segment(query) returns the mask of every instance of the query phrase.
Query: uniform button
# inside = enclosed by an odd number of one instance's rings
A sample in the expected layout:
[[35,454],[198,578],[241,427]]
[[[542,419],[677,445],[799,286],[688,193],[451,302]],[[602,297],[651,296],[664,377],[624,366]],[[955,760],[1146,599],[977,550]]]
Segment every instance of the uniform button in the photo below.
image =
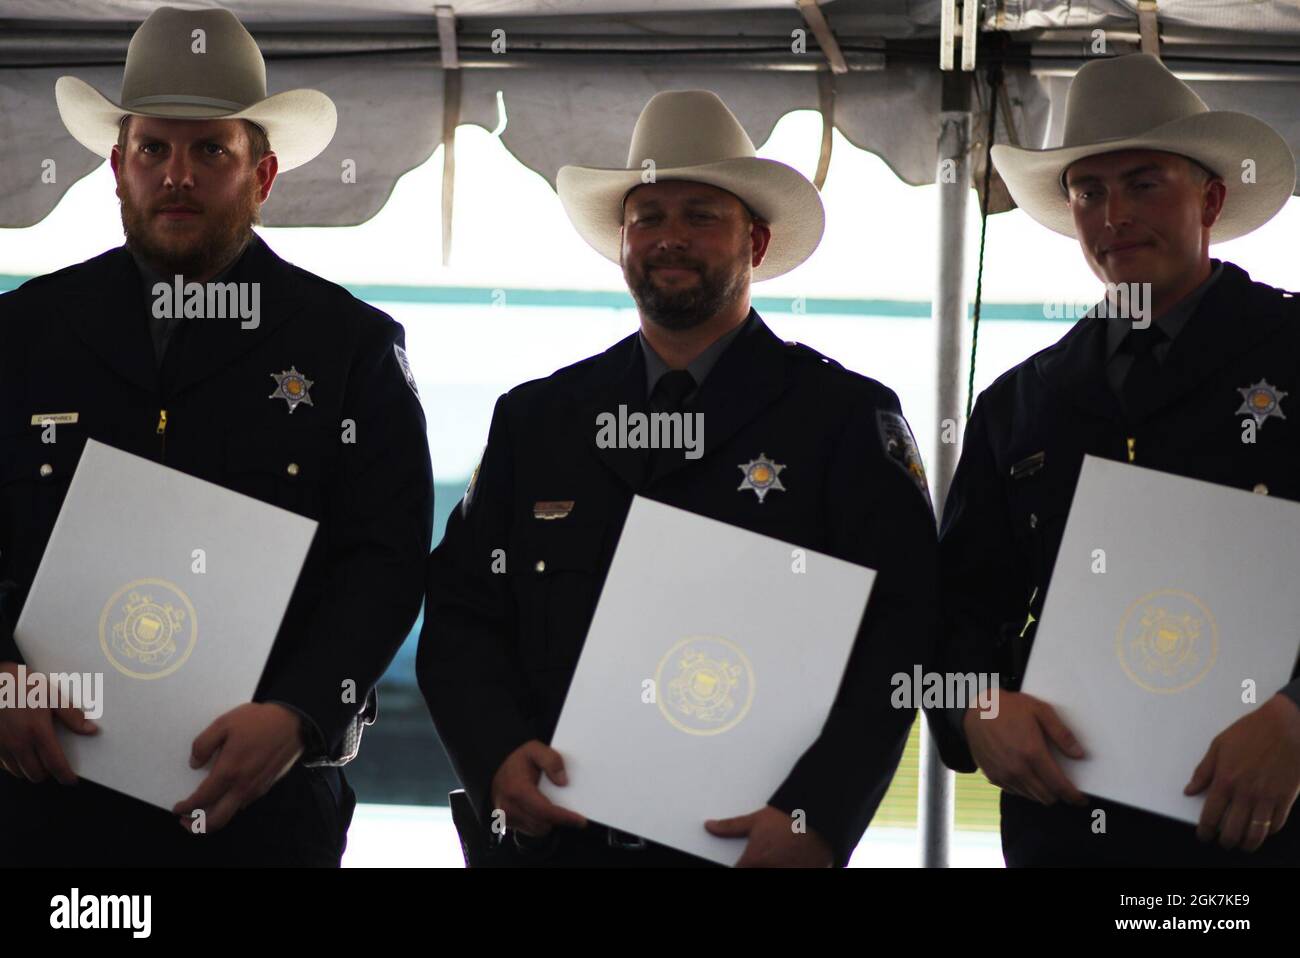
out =
[[1030,528],[1036,528],[1038,522],[1038,518],[1036,513],[1031,513],[1029,517],[1029,524]]
[[1266,484],[1262,483],[1257,483],[1253,488],[1253,492],[1258,494],[1265,495],[1269,495],[1269,490]]
[[535,571],[542,574],[545,570],[545,564],[544,560],[538,560],[535,565]]
[[40,465],[39,472],[40,476],[45,477],[52,475],[53,471],[52,465],[48,463]]
[[298,464],[294,462],[290,462],[287,466],[286,470],[289,476],[297,476],[300,470]]

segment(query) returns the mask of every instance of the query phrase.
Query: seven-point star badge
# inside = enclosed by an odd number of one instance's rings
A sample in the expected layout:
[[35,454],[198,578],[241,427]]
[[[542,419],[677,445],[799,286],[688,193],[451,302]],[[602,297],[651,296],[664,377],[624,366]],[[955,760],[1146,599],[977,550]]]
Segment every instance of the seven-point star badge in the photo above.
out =
[[314,405],[308,392],[313,382],[297,371],[294,365],[288,370],[278,374],[270,373],[271,377],[276,380],[277,387],[268,398],[283,398],[287,403],[289,412],[293,413],[299,404]]
[[1266,419],[1275,416],[1282,419],[1287,418],[1280,408],[1281,400],[1290,394],[1280,390],[1261,379],[1257,384],[1238,388],[1243,397],[1243,402],[1236,414],[1248,414],[1254,418],[1258,427],[1261,429]]
[[747,463],[738,465],[744,475],[742,482],[738,487],[738,491],[749,489],[755,493],[761,504],[766,494],[772,490],[786,491],[779,478],[779,473],[787,466],[775,463],[761,452],[759,457]]

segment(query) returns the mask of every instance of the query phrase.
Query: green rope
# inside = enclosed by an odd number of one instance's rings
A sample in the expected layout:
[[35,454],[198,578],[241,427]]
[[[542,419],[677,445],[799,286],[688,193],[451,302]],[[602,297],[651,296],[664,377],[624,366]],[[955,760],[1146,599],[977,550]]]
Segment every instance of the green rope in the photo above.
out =
[[989,66],[989,122],[985,145],[985,165],[981,203],[981,226],[973,317],[972,340],[969,364],[966,418],[970,419],[974,398],[974,388],[977,348],[982,296],[982,279],[992,170],[991,151],[995,135],[998,94],[1003,78],[1000,65],[994,63]]

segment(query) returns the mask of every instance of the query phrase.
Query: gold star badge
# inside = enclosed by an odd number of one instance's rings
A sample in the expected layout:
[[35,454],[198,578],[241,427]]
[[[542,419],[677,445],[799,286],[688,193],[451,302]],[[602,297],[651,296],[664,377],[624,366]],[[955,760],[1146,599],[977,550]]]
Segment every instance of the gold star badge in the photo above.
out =
[[297,371],[295,366],[291,366],[290,370],[269,374],[278,383],[276,388],[268,398],[281,398],[286,401],[290,414],[294,411],[299,404],[314,405],[308,392],[313,382]]
[[761,452],[759,457],[744,464],[737,465],[745,476],[737,491],[748,489],[753,491],[761,504],[768,492],[773,490],[786,491],[779,478],[779,474],[787,466],[775,463]]

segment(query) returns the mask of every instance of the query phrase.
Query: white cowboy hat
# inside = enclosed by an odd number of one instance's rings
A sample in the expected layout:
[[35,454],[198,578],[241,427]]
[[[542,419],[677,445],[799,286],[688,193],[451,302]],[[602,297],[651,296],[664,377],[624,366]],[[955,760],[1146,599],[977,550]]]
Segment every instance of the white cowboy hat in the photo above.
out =
[[297,89],[267,97],[265,62],[255,40],[233,14],[223,9],[185,10],[162,6],[151,13],[133,35],[128,48],[119,103],[115,103],[85,82],[73,76],[61,76],[54,90],[60,115],[70,134],[92,152],[107,158],[117,140],[123,115],[195,119],[247,119],[265,130],[282,172],[302,165],[323,151],[334,135],[338,115],[332,99],[317,90]]
[[[1062,180],[1066,167],[1083,157],[1125,150],[1158,150],[1188,156],[1223,179],[1227,190],[1223,210],[1210,235],[1216,243],[1249,233],[1276,215],[1293,192],[1296,178],[1295,160],[1285,140],[1267,124],[1249,114],[1209,110],[1205,103],[1155,57],[1144,53],[1087,62],[1076,74],[1068,93],[1062,146],[1038,151],[997,144],[992,149],[993,160],[1016,204],[1037,221],[1055,232],[1074,237],[1075,231]],[[1250,160],[1255,180],[1243,182],[1243,163]]]
[[[817,188],[797,170],[777,161],[756,157],[754,145],[740,123],[717,95],[706,90],[662,91],[650,99],[636,122],[625,168],[562,167],[557,173],[557,192],[567,214],[577,231],[594,249],[617,264],[619,260],[623,202],[628,191],[643,183],[682,180],[704,183],[731,192],[771,226],[772,235],[764,262],[752,272],[755,281],[771,278],[792,270],[810,256],[821,240],[826,218]],[[654,180],[641,178],[652,168]]]

